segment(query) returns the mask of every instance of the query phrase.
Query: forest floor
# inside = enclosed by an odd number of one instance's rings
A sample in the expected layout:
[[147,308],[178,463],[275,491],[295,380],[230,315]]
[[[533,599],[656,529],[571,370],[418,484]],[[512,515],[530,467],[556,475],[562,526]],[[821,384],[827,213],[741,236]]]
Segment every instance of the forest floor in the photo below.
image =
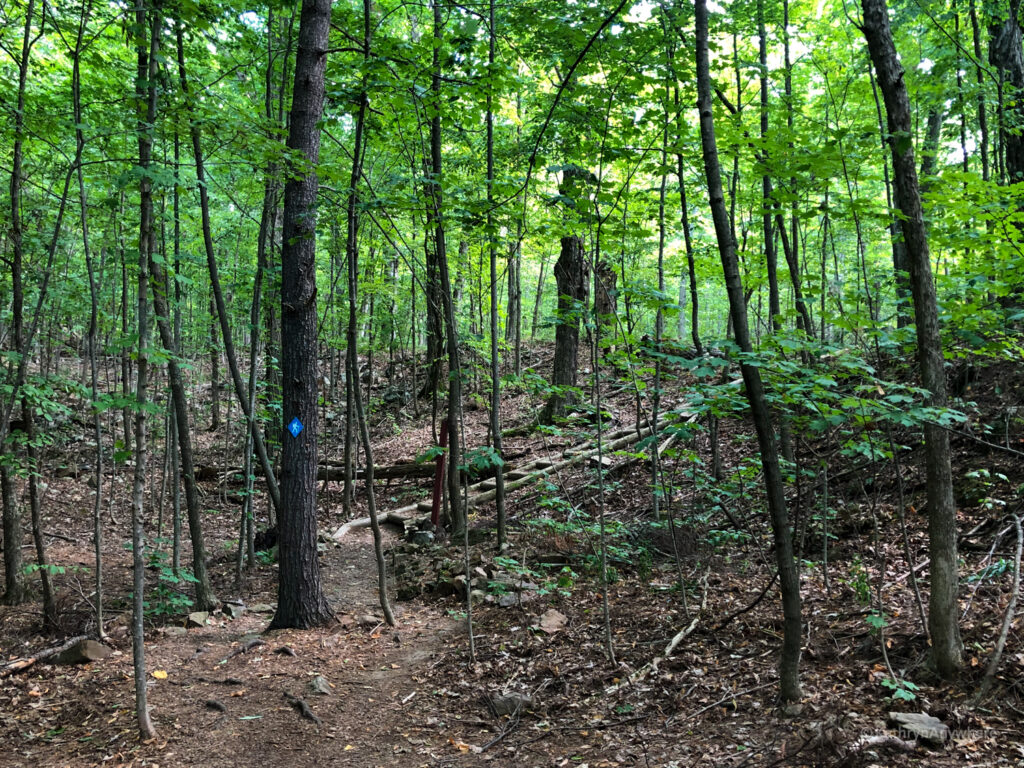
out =
[[[830,469],[831,530],[804,526],[802,572],[805,626],[801,704],[784,710],[778,706],[776,665],[782,629],[769,532],[752,491],[759,481],[746,423],[722,420],[719,443],[732,497],[691,485],[685,456],[667,458],[674,526],[651,525],[649,464],[631,452],[609,457],[601,495],[592,461],[582,463],[511,495],[509,548],[494,552],[492,505],[476,510],[469,557],[475,654],[470,654],[462,547],[443,540],[419,547],[389,531],[386,546],[398,627],[388,628],[381,618],[370,532],[356,529],[335,542],[328,535],[342,523],[337,484],[323,493],[321,574],[338,621],[319,630],[267,632],[275,602],[276,564],[263,561],[236,587],[232,547],[237,508],[214,480],[204,483],[211,568],[216,595],[246,606],[239,618],[216,610],[204,625],[186,629],[173,593],[151,594],[146,640],[150,706],[159,737],[144,743],[137,739],[128,622],[130,578],[127,471],[114,475],[105,546],[110,657],[81,667],[41,664],[0,679],[0,766],[470,766],[764,766],[768,765],[987,766],[1024,764],[1024,645],[1019,618],[1013,624],[991,698],[972,704],[1009,602],[1015,534],[1006,512],[1019,510],[1019,498],[996,511],[972,499],[961,507],[962,601],[966,667],[959,680],[944,684],[927,671],[927,650],[909,574],[927,575],[923,468],[915,451],[907,451],[900,466],[912,563],[908,563],[898,515],[898,486],[890,464],[860,466],[838,458]],[[51,562],[67,566],[56,579],[63,637],[90,631],[91,503],[88,473],[55,473],[46,480],[43,509]],[[373,427],[378,466],[413,459],[432,444],[429,417],[398,406],[374,412]],[[957,477],[987,470],[986,499],[1024,483],[1019,455],[954,438]],[[41,633],[38,602],[0,609],[0,663],[57,643],[61,637]],[[1005,366],[971,382],[980,415],[990,420],[1024,398],[1024,373]],[[868,743],[895,734],[887,718],[890,712],[928,712],[952,730],[946,745]],[[507,439],[505,449],[510,458],[559,456],[588,439],[590,427]],[[241,443],[237,422],[199,439],[203,463],[230,466]],[[610,529],[609,632],[605,630],[594,527],[602,500]],[[382,484],[376,497],[383,512],[430,496],[430,480]],[[88,450],[72,422],[54,442],[51,467],[88,463]],[[510,427],[526,421],[540,402],[528,394],[509,392],[502,416]],[[607,408],[615,426],[629,425],[636,416],[633,396],[611,389]],[[486,413],[467,411],[468,445],[484,444]],[[882,635],[868,621],[880,596],[888,622]],[[1005,444],[1021,448],[1024,429],[1006,421]],[[707,460],[711,445],[703,432],[690,447]],[[148,575],[151,589],[166,562],[158,557]],[[306,701],[312,720],[290,704],[287,695]],[[900,680],[910,701],[893,698]],[[361,492],[354,515],[366,512]],[[683,407],[681,395],[662,406]]]

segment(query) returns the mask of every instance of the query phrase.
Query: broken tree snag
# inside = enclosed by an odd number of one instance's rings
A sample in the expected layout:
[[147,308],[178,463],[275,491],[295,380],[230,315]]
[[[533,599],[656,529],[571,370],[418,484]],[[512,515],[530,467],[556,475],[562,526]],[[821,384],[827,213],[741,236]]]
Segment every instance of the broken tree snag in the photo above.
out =
[[40,651],[31,656],[13,660],[6,663],[0,667],[0,679],[27,669],[39,662],[48,660],[55,664],[82,664],[100,660],[107,657],[112,653],[111,649],[85,636],[77,636],[67,640],[60,645]]
[[294,696],[286,691],[283,695],[290,705],[297,710],[302,717],[314,721],[318,727],[323,725],[322,720],[314,713],[306,702],[302,699]]

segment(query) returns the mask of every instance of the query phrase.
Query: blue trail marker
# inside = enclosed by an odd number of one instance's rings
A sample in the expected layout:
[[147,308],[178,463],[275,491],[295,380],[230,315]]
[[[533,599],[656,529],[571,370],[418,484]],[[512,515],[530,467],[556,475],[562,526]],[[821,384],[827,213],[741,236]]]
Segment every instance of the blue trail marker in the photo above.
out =
[[287,426],[287,430],[292,434],[293,438],[297,438],[302,431],[304,426],[300,420],[295,416]]

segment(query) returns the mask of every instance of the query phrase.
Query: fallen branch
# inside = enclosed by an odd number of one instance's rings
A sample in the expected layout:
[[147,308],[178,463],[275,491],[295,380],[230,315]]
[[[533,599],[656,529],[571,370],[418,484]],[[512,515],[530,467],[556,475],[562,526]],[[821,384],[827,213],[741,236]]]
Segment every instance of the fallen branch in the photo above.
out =
[[68,639],[60,645],[37,652],[31,656],[13,660],[0,667],[0,679],[25,670],[33,666],[37,663],[53,657],[71,648],[77,644],[90,638],[85,634]]
[[322,720],[314,713],[306,702],[302,699],[294,696],[286,691],[283,695],[290,705],[298,711],[302,717],[314,721],[317,726],[323,726]]
[[242,646],[232,651],[220,662],[223,663],[236,656],[245,653],[254,648],[266,645],[265,641],[259,638],[252,638]]
[[741,691],[732,693],[694,712],[687,715],[680,720],[676,721],[674,717],[665,722],[666,727],[671,722],[682,723],[697,717],[704,713],[738,698],[745,695],[767,688],[776,684],[775,680],[764,683]]
[[622,688],[638,683],[651,674],[656,674],[661,663],[668,659],[683,640],[694,632],[699,623],[700,615],[706,610],[707,604],[709,571],[707,571],[703,579],[702,601],[698,613],[689,624],[677,633],[670,641],[661,656],[654,659],[646,665],[630,675],[624,680],[606,689],[604,695],[611,695]]
[[1001,630],[995,649],[974,702],[979,703],[988,693],[994,680],[1002,655],[1011,625],[1015,617],[1017,603],[1020,585],[1020,571],[1022,555],[1022,549],[1024,549],[1024,533],[1022,529],[1021,518],[1015,514],[1013,518],[1017,536],[1017,545],[1015,555],[1011,596],[1005,613]]
[[722,629],[738,617],[754,609],[764,598],[768,592],[775,583],[778,577],[778,572],[776,571],[772,578],[754,601],[745,607],[739,609],[723,619],[713,628],[713,632],[717,632]]

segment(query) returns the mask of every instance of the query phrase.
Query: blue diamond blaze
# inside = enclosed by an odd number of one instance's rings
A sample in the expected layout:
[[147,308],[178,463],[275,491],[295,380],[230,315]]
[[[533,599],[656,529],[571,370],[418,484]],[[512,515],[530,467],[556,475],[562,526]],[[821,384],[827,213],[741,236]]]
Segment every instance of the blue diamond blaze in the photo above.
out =
[[302,431],[304,426],[300,420],[295,416],[287,426],[288,431],[290,432],[293,438],[297,438]]

